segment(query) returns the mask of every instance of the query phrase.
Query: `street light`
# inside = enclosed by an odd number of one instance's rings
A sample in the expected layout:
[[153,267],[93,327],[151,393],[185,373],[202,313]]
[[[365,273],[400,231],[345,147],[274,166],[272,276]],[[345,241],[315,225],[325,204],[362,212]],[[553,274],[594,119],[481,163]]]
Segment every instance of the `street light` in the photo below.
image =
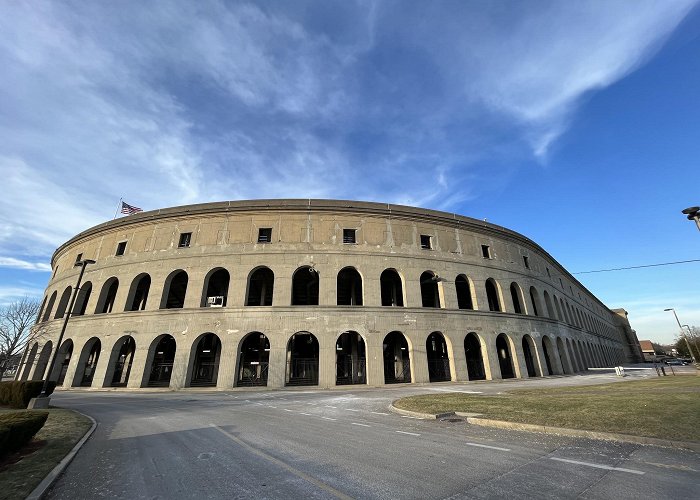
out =
[[696,206],[692,206],[681,211],[687,216],[688,220],[694,220],[699,231],[700,229],[700,207]]
[[67,325],[72,313],[73,309],[84,273],[87,265],[96,263],[96,260],[85,259],[75,263],[75,267],[81,267],[77,282],[72,295],[70,303],[64,317],[64,321],[57,341],[56,348],[52,355],[51,360],[48,366],[48,371],[44,381],[42,391],[38,398],[46,398],[42,402],[37,405],[35,402],[33,407],[38,408],[42,407],[47,408],[48,406],[49,396],[47,392],[50,379]]
[[[691,358],[693,361],[693,363],[697,363],[697,361],[687,337],[684,332],[683,327],[681,324],[674,308],[668,308],[663,311],[672,311],[676,319],[681,332],[681,335],[684,339],[689,350]],[[688,326],[688,330],[690,333],[690,329]]]

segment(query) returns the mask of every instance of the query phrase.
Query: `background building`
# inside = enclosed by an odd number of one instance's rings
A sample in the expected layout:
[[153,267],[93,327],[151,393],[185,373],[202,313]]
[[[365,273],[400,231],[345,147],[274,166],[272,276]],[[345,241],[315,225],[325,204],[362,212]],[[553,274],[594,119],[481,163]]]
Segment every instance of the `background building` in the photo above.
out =
[[80,270],[74,264],[88,258],[98,262],[87,269],[52,376],[65,387],[161,387],[214,386],[222,389],[237,386],[334,385],[477,380],[575,373],[593,367],[636,361],[627,317],[610,310],[532,240],[505,228],[455,214],[388,204],[329,200],[254,200],[191,205],[140,213],[89,228],[59,247],[52,258],[53,271],[39,316],[40,340],[27,348],[17,378],[42,379]]

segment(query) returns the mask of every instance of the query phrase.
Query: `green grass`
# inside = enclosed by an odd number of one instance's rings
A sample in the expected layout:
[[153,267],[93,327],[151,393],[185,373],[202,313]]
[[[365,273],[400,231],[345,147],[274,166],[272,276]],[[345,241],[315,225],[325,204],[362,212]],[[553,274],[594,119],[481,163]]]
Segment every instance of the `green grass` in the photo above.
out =
[[599,385],[553,389],[513,390],[501,395],[483,396],[455,393],[414,396],[400,399],[393,403],[397,408],[433,414],[452,411],[478,413],[485,418],[522,423],[596,431],[620,433],[671,440],[700,442],[700,377],[690,376],[679,376]]
[[[35,451],[22,457],[18,462],[7,465],[0,469],[0,500],[25,498],[66,455],[87,431],[91,427],[92,423],[89,419],[73,411],[59,408],[51,408],[46,424],[35,436],[33,440],[29,445]],[[2,408],[0,412],[19,411]],[[43,446],[37,446],[43,441]]]

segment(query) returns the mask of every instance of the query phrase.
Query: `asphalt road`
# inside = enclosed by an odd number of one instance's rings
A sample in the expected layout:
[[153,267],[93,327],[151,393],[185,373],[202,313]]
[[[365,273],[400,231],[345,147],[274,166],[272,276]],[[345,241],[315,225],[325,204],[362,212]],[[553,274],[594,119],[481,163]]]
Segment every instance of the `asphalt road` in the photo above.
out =
[[[197,391],[163,392],[57,392],[51,404],[72,408],[93,416],[100,425],[47,496],[54,499],[113,498],[417,498],[616,498],[698,498],[700,494],[700,454],[690,451],[484,428],[459,422],[426,420],[400,416],[387,409],[391,401],[404,395],[434,391],[462,391],[497,392],[516,387],[590,384],[616,380],[610,373],[594,372],[590,375],[517,381],[462,384],[438,384],[375,389],[353,387],[349,390],[315,391],[300,390],[207,392]],[[633,377],[650,374],[649,370],[632,373]]]

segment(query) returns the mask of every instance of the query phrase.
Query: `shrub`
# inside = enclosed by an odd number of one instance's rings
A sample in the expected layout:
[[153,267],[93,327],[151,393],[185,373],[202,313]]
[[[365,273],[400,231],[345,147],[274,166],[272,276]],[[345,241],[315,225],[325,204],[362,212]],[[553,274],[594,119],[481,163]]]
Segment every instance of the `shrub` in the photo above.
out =
[[27,410],[24,411],[0,413],[0,457],[10,453],[19,449],[32,439],[37,432],[42,428],[48,417],[49,412],[36,410]]
[[[30,400],[38,396],[41,392],[43,385],[43,381],[12,381],[10,382],[0,382],[0,405],[6,405],[15,408],[26,408]],[[54,381],[48,383],[47,393],[50,394],[54,391],[56,384]]]

